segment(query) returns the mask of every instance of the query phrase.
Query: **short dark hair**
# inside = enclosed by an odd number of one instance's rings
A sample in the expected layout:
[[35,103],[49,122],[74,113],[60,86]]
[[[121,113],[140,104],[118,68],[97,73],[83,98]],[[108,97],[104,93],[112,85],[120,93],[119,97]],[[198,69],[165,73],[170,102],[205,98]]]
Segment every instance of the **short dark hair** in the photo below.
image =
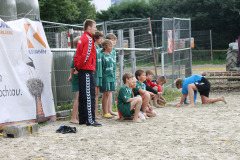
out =
[[117,40],[117,39],[116,35],[112,33],[108,33],[105,38],[110,40],[114,39]]
[[182,85],[183,79],[182,78],[178,78],[177,80],[176,78],[175,84],[178,90],[179,89],[183,86]]
[[134,78],[132,77],[134,76],[130,73],[125,73],[122,78],[124,84],[126,84],[126,79]]
[[138,80],[138,76],[141,76],[142,73],[144,73],[144,70],[140,69],[136,71],[135,74],[136,79]]
[[146,72],[146,76],[149,75],[154,75],[154,73],[152,71],[148,70]]
[[162,82],[166,83],[166,79],[165,76],[162,76],[158,77],[158,81],[159,80]]
[[90,19],[86,19],[83,24],[84,28],[84,31],[86,31],[88,27],[88,26],[92,27],[93,23],[97,23],[95,21]]
[[99,31],[96,31],[94,35],[93,36],[94,41],[98,40],[100,37],[103,37],[103,33]]

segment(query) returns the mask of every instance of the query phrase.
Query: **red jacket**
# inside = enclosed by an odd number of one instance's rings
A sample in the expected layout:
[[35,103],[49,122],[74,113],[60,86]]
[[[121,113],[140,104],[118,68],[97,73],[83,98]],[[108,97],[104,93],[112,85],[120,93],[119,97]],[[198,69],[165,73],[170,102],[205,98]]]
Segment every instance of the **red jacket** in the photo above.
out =
[[74,58],[74,66],[77,67],[78,70],[88,70],[95,71],[96,59],[96,51],[92,35],[89,32],[85,31],[84,32],[84,33],[81,38],[80,38],[78,42],[76,54]]
[[161,86],[158,85],[154,83],[150,80],[146,79],[147,84],[151,87],[153,88],[155,86],[159,87],[158,88],[158,92],[162,92]]

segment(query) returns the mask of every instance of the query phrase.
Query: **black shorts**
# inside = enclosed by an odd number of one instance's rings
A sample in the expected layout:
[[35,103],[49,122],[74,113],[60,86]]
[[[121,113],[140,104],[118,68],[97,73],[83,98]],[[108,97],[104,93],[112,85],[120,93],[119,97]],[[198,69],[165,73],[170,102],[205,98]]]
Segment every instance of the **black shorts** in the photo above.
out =
[[194,83],[198,90],[200,94],[201,95],[205,95],[203,96],[209,97],[209,94],[211,85],[209,81],[204,77],[201,78],[203,79],[199,82],[196,82]]

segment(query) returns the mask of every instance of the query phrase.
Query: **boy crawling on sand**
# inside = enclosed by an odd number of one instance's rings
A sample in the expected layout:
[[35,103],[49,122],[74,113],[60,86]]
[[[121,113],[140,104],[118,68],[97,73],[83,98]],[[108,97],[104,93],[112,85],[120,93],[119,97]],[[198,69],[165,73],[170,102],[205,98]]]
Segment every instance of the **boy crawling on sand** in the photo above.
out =
[[129,117],[133,116],[133,122],[138,122],[138,123],[142,122],[142,120],[138,118],[138,114],[139,114],[142,103],[142,99],[140,96],[134,97],[133,96],[131,87],[130,89],[130,85],[132,85],[133,81],[133,75],[130,73],[125,73],[122,78],[124,85],[120,88],[118,96],[118,107],[119,111],[123,118],[124,117]]
[[210,83],[205,77],[197,75],[194,75],[187,78],[181,79],[183,78],[178,78],[175,82],[175,84],[178,89],[182,88],[182,95],[180,103],[177,104],[176,107],[180,107],[183,103],[189,93],[190,101],[190,102],[189,106],[191,107],[195,106],[194,101],[194,91],[198,91],[200,93],[202,104],[212,103],[220,101],[222,101],[226,104],[227,103],[224,98],[223,96],[216,98],[209,98],[209,94],[211,85]]

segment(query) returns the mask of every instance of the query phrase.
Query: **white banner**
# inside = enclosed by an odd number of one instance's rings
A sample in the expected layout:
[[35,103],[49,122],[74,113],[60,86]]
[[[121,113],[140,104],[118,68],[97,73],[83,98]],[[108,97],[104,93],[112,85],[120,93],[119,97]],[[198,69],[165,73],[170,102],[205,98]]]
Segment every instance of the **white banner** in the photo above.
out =
[[5,22],[0,18],[0,123],[13,122],[27,120],[37,119],[40,121],[47,117],[55,115],[55,111],[51,87],[51,72],[52,54],[48,45],[46,37],[41,23],[27,19],[21,19],[14,21]]

